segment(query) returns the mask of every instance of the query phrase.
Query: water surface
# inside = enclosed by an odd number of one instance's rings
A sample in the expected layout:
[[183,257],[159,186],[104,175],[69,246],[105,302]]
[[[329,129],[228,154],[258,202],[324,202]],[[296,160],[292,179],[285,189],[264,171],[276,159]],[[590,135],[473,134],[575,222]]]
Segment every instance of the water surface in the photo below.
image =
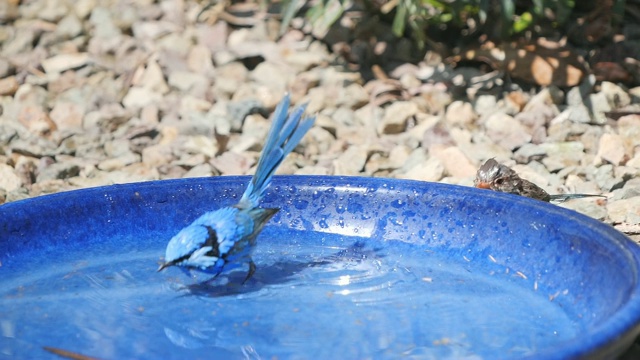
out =
[[101,358],[139,358],[248,359],[393,358],[448,359],[519,358],[556,345],[575,337],[581,330],[547,295],[535,290],[531,283],[497,266],[478,266],[463,259],[453,260],[418,245],[308,232],[276,232],[268,226],[260,237],[254,259],[258,268],[255,276],[242,286],[246,268],[222,275],[210,285],[201,284],[209,275],[195,273],[191,277],[176,268],[156,273],[166,243],[165,239],[120,239],[98,246],[47,250],[47,261],[24,254],[11,261],[22,263],[20,270],[5,267],[0,282],[0,355],[23,357],[45,356],[44,345]]

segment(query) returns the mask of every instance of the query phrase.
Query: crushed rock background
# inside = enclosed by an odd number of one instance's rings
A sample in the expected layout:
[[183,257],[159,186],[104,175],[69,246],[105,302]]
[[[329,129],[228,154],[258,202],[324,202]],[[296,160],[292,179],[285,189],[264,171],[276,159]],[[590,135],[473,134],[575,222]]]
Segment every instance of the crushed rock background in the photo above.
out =
[[241,18],[222,12],[218,21],[203,21],[198,17],[206,2],[171,0],[42,0],[26,1],[10,0],[0,3],[0,203],[77,188],[160,179],[224,175],[252,174],[269,124],[267,118],[286,90],[291,92],[294,103],[309,102],[308,113],[318,113],[317,123],[277,173],[282,174],[359,175],[433,181],[471,186],[477,167],[492,156],[551,193],[569,192],[603,194],[609,198],[572,200],[561,205],[600,219],[640,241],[640,87],[628,89],[612,83],[595,84],[587,78],[579,87],[563,90],[552,87],[533,92],[516,90],[503,94],[476,94],[469,100],[456,100],[446,79],[465,78],[469,69],[450,69],[432,58],[417,65],[405,63],[386,70],[389,78],[365,79],[361,73],[349,70],[342,58],[308,33],[300,20],[280,38],[278,17],[252,7],[252,18]]

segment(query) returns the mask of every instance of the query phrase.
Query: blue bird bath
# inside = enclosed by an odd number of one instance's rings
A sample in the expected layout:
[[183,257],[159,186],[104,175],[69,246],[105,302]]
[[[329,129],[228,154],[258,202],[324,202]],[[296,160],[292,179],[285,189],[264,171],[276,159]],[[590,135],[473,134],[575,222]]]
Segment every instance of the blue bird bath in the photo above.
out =
[[429,358],[439,359],[612,358],[623,352],[640,332],[640,288],[638,282],[639,247],[612,228],[574,212],[526,198],[458,186],[377,178],[276,176],[261,205],[282,208],[260,234],[254,257],[258,272],[242,286],[246,268],[222,274],[210,284],[202,284],[209,276],[201,273],[186,274],[177,267],[156,273],[169,238],[204,212],[236,203],[250,178],[226,177],[162,181],[111,186],[60,193],[1,205],[0,214],[0,357],[53,358],[64,351],[102,359],[166,358],[218,359]]

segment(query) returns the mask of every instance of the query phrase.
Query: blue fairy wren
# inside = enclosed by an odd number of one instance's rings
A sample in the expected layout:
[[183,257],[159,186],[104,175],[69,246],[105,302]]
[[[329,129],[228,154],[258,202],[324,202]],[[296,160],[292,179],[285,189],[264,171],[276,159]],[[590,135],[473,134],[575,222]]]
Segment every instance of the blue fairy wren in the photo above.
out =
[[290,99],[287,93],[276,108],[271,125],[255,173],[238,203],[232,206],[205,213],[189,225],[178,232],[169,242],[166,249],[165,262],[159,267],[158,271],[174,265],[214,274],[207,282],[213,280],[221,273],[241,266],[248,262],[249,269],[243,283],[250,279],[257,269],[252,259],[252,253],[256,245],[256,239],[266,222],[279,211],[279,208],[260,208],[258,205],[270,183],[273,175],[286,156],[294,149],[314,123],[315,117],[302,117],[307,104],[298,107],[287,117]]

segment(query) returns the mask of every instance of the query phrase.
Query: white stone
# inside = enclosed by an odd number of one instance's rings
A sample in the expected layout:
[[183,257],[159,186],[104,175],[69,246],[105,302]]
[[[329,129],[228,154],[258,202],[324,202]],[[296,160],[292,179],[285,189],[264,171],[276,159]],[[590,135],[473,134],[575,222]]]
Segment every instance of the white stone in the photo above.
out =
[[601,137],[598,146],[597,156],[615,165],[620,165],[624,159],[625,153],[624,143],[622,137],[616,134],[605,133]]
[[122,102],[125,108],[141,108],[151,104],[156,104],[160,103],[162,99],[162,95],[148,88],[140,87],[131,87],[123,99]]
[[367,152],[365,146],[357,145],[353,145],[349,147],[333,161],[334,171],[334,175],[355,175],[359,174],[363,171],[367,158]]
[[488,136],[496,143],[507,149],[515,149],[531,141],[531,136],[523,125],[511,116],[503,113],[496,113],[488,118],[485,124]]
[[89,62],[90,58],[88,53],[72,53],[66,54],[55,55],[49,58],[42,61],[41,64],[46,73],[59,73],[71,69],[77,68],[85,65]]
[[21,180],[12,167],[6,164],[0,164],[0,188],[4,189],[7,193],[15,190],[19,188],[22,184]]

